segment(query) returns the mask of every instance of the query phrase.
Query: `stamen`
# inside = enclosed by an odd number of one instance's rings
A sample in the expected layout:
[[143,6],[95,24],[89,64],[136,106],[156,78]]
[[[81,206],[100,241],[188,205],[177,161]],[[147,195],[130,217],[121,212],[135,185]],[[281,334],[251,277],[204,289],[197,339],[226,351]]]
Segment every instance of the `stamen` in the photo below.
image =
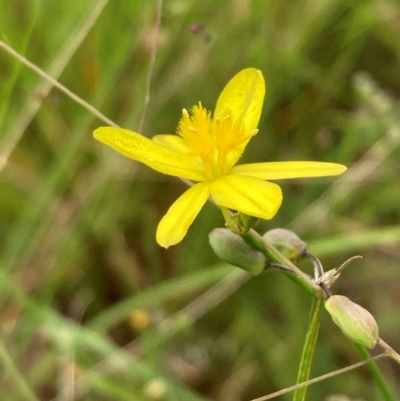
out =
[[205,117],[207,116],[207,112],[205,108],[203,108],[201,101],[199,101],[198,106],[200,110],[202,115]]
[[219,126],[220,123],[221,122],[220,117],[215,117],[214,120]]
[[258,129],[254,129],[250,134],[251,137],[255,136],[259,131]]
[[189,114],[187,110],[187,109],[184,108],[182,111],[182,113],[185,118],[189,118]]
[[190,126],[189,125],[188,129],[193,132],[196,133],[196,129],[194,127]]
[[230,119],[232,117],[230,115],[226,115],[224,118],[225,121]]

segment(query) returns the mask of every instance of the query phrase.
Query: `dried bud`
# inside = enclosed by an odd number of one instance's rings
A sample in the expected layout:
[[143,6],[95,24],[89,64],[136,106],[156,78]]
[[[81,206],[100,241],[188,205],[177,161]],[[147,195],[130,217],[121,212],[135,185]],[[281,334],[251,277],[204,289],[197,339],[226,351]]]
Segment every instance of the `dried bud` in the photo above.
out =
[[242,238],[242,237],[225,228],[216,228],[209,235],[209,242],[215,253],[224,261],[233,265],[241,268],[254,275],[260,274],[264,269],[267,263],[266,257],[260,252],[249,246]]
[[316,281],[318,283],[316,284],[324,283],[328,289],[329,288],[336,282],[336,280],[339,278],[340,274],[336,268],[329,270],[328,271],[323,273],[321,277]]
[[342,330],[343,334],[355,342],[371,349],[375,347],[379,339],[379,331],[377,323],[371,313],[359,305],[353,302],[345,296],[337,295],[332,295],[325,303],[325,307],[331,316],[336,325]]
[[308,244],[302,240],[293,232],[289,230],[280,228],[276,228],[266,232],[263,236],[266,240],[274,246],[284,255],[290,260],[295,261],[301,258],[307,252],[308,248]]
[[340,276],[345,267],[350,264],[353,260],[362,258],[362,257],[358,255],[350,258],[343,263],[340,267],[336,268],[334,268],[322,274],[318,281],[317,279],[317,284],[322,283],[323,283],[329,288],[335,283]]

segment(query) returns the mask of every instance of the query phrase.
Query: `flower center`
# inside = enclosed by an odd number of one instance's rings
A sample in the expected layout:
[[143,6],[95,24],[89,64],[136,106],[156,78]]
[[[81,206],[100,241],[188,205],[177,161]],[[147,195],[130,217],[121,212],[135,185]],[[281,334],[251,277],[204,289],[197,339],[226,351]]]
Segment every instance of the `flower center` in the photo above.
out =
[[211,113],[207,111],[200,103],[192,108],[189,113],[186,109],[183,109],[183,114],[178,126],[177,132],[184,140],[186,145],[193,155],[198,157],[202,163],[208,180],[213,180],[224,175],[228,174],[231,169],[240,157],[248,141],[256,132],[247,134],[241,122],[233,120],[230,110],[226,110],[223,115],[212,119]]

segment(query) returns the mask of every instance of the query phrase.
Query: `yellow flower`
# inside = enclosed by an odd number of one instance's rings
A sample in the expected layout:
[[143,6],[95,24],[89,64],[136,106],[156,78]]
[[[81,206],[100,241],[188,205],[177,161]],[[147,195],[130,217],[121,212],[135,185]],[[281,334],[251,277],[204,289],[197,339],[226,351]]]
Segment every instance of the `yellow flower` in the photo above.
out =
[[190,226],[210,195],[225,212],[227,208],[252,216],[269,220],[277,213],[282,201],[282,193],[279,186],[266,180],[337,175],[345,171],[346,167],[338,164],[303,161],[293,162],[270,162],[239,165],[235,166],[250,139],[258,132],[257,127],[262,109],[265,92],[265,84],[262,72],[251,67],[241,71],[231,79],[220,95],[213,115],[199,103],[188,112],[185,108],[177,129],[177,135],[159,135],[149,139],[135,132],[114,127],[102,127],[95,130],[94,137],[128,157],[141,162],[155,170],[168,175],[180,177],[198,182],[177,199],[160,222],[157,230],[156,239],[161,246],[166,247],[179,243],[186,234]]

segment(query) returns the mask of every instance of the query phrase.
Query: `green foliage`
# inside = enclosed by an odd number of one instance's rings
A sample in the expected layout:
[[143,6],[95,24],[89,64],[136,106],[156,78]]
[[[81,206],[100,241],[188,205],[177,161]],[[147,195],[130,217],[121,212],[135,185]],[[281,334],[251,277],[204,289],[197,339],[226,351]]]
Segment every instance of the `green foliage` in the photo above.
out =
[[[311,304],[309,298],[280,271],[269,271],[251,279],[238,270],[220,263],[208,244],[209,231],[224,224],[221,214],[211,203],[204,208],[182,243],[165,251],[155,243],[155,227],[172,202],[186,189],[182,182],[153,172],[92,140],[92,129],[105,124],[58,90],[45,91],[42,79],[0,48],[0,342],[0,398],[8,401],[62,399],[96,400],[148,400],[164,387],[164,400],[249,400],[295,384]],[[267,96],[259,132],[246,149],[243,161],[315,160],[342,163],[351,168],[343,177],[281,182],[285,200],[277,217],[256,227],[262,233],[276,227],[290,228],[306,241],[327,270],[358,253],[365,257],[344,271],[334,290],[369,309],[378,320],[381,336],[396,349],[400,350],[398,305],[400,227],[399,190],[399,122],[400,68],[398,46],[400,5],[393,1],[308,0],[304,1],[200,1],[164,0],[155,63],[143,132],[146,136],[174,132],[183,107],[188,108],[200,101],[209,109],[225,84],[238,70],[250,66],[262,69],[267,81]],[[0,0],[0,38],[122,127],[137,129],[143,115],[157,12],[157,1],[108,2],[98,17],[94,14],[102,2],[89,0],[74,1]],[[327,317],[323,321],[311,376],[316,376],[359,360],[350,343]],[[321,400],[339,391],[351,398],[378,399],[376,387],[364,367],[308,388],[309,400]],[[394,363],[386,360],[380,363],[395,395],[400,393]],[[204,23],[204,30],[193,34],[190,29],[193,23]],[[81,37],[77,30],[86,23],[89,28]],[[92,29],[86,19],[94,18]],[[77,48],[68,55],[68,46]]]

